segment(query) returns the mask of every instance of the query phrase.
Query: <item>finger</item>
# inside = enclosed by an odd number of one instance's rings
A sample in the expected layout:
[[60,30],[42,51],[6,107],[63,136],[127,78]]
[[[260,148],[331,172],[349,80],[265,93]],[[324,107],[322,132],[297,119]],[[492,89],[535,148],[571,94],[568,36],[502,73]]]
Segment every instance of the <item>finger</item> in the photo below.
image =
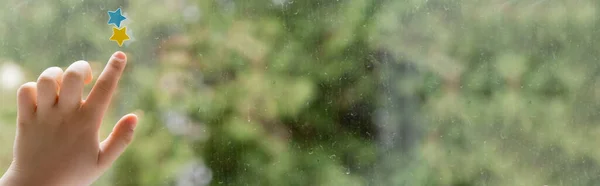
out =
[[133,114],[128,114],[120,119],[115,126],[109,137],[100,144],[100,152],[98,160],[98,165],[102,167],[108,167],[125,151],[126,147],[130,144],[133,139],[134,134],[134,130],[137,124],[138,120],[137,116]]
[[48,108],[54,106],[56,102],[60,85],[62,80],[62,76],[63,72],[61,68],[57,67],[52,67],[45,70],[39,77],[37,81],[37,104],[38,108]]
[[122,74],[126,64],[127,59],[124,53],[119,51],[119,52],[114,53],[103,71],[100,75],[95,85],[92,89],[84,105],[88,109],[92,110],[91,112],[95,113],[96,116],[102,117],[107,108],[110,103],[113,94],[117,86],[119,80]]
[[33,118],[35,114],[37,94],[37,86],[35,82],[29,82],[24,84],[18,89],[17,94],[17,119],[19,124],[28,121],[32,118]]
[[84,86],[84,83],[91,81],[92,77],[91,67],[88,62],[84,61],[77,61],[68,67],[63,75],[62,84],[59,95],[59,105],[62,109],[71,110],[79,108],[81,103]]

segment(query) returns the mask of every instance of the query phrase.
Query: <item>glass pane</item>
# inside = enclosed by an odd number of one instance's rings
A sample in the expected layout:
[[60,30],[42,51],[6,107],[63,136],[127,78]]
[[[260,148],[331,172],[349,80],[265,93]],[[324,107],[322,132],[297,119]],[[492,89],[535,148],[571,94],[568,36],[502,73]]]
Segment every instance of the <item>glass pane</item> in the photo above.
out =
[[[95,185],[479,185],[600,185],[600,151],[597,146],[600,99],[598,54],[600,50],[596,1],[498,0],[489,1],[467,0],[419,0],[397,1],[367,0],[260,0],[84,1],[64,0],[60,1],[0,0],[0,88],[3,105],[0,110],[0,168],[6,169],[11,162],[13,141],[15,136],[16,90],[23,83],[35,80],[44,69],[53,66],[65,68],[75,60],[89,61],[96,79],[104,67],[106,58],[119,49],[128,55],[129,62],[100,131],[101,140],[107,137],[119,117],[131,112],[138,114],[140,121],[133,142],[112,168],[97,181]],[[126,19],[118,26],[109,23],[109,11],[120,9]],[[113,28],[121,29],[129,38],[120,45],[113,38]]]

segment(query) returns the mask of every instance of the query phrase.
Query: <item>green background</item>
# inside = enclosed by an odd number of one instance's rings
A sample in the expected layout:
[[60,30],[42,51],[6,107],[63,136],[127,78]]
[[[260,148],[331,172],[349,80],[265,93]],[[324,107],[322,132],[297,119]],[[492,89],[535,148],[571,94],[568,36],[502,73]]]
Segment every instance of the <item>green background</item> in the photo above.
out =
[[[0,99],[0,168],[6,168],[10,162],[16,115],[15,86],[9,86],[11,81],[22,83],[33,80],[46,68],[52,66],[67,67],[70,63],[82,59],[91,62],[96,77],[110,55],[118,49],[126,52],[130,61],[109,115],[101,132],[106,136],[119,116],[130,112],[139,113],[141,120],[134,142],[110,171],[98,180],[97,185],[203,185],[210,179],[210,185],[594,185],[600,184],[599,116],[600,102],[600,69],[598,64],[600,8],[596,1],[506,0],[335,0],[251,0],[97,1],[64,0],[60,1],[0,0]],[[107,13],[120,7],[129,19],[125,25],[135,39],[121,47],[108,39],[112,33]],[[189,171],[192,166],[201,172],[194,176]],[[23,79],[17,79],[14,73],[23,73]]]

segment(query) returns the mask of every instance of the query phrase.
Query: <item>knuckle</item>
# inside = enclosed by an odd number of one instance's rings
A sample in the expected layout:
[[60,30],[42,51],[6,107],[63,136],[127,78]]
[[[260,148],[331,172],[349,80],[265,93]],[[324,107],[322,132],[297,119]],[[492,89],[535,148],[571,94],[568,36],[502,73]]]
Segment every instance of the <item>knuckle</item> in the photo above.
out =
[[112,80],[110,79],[100,79],[96,82],[96,86],[100,92],[107,94],[110,94],[114,88],[113,87],[115,86]]
[[57,67],[50,67],[43,71],[40,76],[39,79],[45,78],[54,79],[57,77],[55,76],[61,76],[59,75],[63,72],[61,68]]
[[51,66],[53,67],[49,67],[48,69],[58,71],[62,71],[62,68],[61,68],[57,66]]
[[96,89],[97,87],[98,91],[104,94],[106,94],[110,93],[111,87],[110,83],[106,81],[99,81],[98,83],[97,81]]
[[46,70],[46,71],[53,72],[62,72],[62,68],[54,66],[55,67],[51,67]]
[[38,78],[38,84],[56,84],[56,79],[55,81],[54,77],[49,76],[45,75],[43,75]]
[[79,114],[78,111],[81,107],[81,104],[74,103],[70,102],[62,102],[62,104],[59,104],[60,112],[63,115],[72,115]]
[[121,71],[124,67],[124,63],[117,60],[113,60],[109,62],[108,67],[118,71]]
[[34,82],[28,82],[24,84],[19,87],[18,92],[20,94],[26,93],[26,92],[34,90],[36,86],[36,83]]
[[124,146],[128,145],[133,141],[134,135],[133,136],[133,131],[127,130],[129,131],[124,131],[124,133],[121,137],[121,142]]
[[65,79],[77,80],[82,79],[83,79],[84,75],[80,72],[75,70],[69,69],[69,71],[68,69],[66,73],[65,71]]
[[71,65],[73,66],[80,65],[86,66],[89,66],[89,63],[88,62],[83,60],[80,60],[75,62]]

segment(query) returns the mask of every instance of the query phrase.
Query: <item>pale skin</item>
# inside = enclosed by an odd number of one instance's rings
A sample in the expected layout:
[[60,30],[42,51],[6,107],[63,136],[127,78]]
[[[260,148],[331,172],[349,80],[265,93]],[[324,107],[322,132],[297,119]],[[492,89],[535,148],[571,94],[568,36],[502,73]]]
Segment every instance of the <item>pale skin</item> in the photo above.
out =
[[83,99],[83,93],[84,85],[92,82],[92,74],[90,65],[84,61],[78,61],[69,66],[66,70],[56,67],[49,68],[42,72],[37,81],[24,84],[18,89],[18,112],[16,138],[14,144],[13,162],[0,180],[0,186],[19,186],[90,185],[107,170],[126,148],[133,138],[133,133],[138,120],[137,116],[133,114],[125,115],[117,122],[108,138],[100,142],[98,131],[124,69],[127,61],[126,55],[121,52],[116,52],[111,57],[86,99]]

